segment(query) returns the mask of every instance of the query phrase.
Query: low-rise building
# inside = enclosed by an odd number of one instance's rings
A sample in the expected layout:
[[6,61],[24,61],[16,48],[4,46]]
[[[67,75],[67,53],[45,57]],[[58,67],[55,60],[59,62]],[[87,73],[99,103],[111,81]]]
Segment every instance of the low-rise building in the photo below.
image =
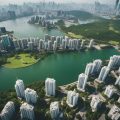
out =
[[95,112],[98,108],[100,105],[101,101],[99,96],[98,95],[94,95],[96,96],[93,96],[90,104],[91,107],[93,112]]
[[115,87],[112,85],[108,85],[106,88],[105,92],[103,93],[109,98],[113,97],[112,96],[116,91]]
[[27,88],[25,91],[25,96],[26,102],[30,104],[30,103],[35,104],[37,102],[37,98],[38,96],[36,92],[37,91],[32,90],[34,89]]
[[59,102],[52,102],[50,105],[50,112],[52,119],[54,119],[58,117],[59,113]]
[[26,103],[23,103],[20,108],[21,118],[22,119],[24,119],[35,120],[34,111],[34,107],[33,106]]
[[120,108],[115,105],[114,105],[109,112],[108,115],[112,120],[120,120]]
[[79,94],[74,91],[68,91],[67,96],[67,101],[66,101],[69,106],[72,107],[76,106],[78,102]]

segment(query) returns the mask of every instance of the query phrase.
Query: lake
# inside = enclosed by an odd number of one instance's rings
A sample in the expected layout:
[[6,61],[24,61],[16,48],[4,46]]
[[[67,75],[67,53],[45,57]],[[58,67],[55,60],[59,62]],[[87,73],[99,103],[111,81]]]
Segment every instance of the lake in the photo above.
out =
[[29,84],[35,81],[39,80],[44,81],[47,77],[51,77],[55,79],[57,83],[57,85],[62,85],[70,83],[76,81],[80,73],[84,72],[86,64],[89,62],[91,62],[95,59],[103,59],[101,60],[109,59],[109,57],[115,54],[117,55],[120,54],[119,52],[118,52],[114,49],[105,49],[100,51],[94,50],[93,50],[82,52],[64,53],[63,54],[57,53],[50,55],[44,59],[33,65],[25,68],[12,69],[1,67],[0,70],[0,90],[6,90],[12,88],[14,88],[14,85],[17,78],[19,78],[23,80],[25,84]]
[[9,20],[1,22],[0,23],[0,27],[6,27],[6,30],[9,31],[14,31],[14,33],[15,37],[19,38],[30,37],[35,37],[44,38],[44,35],[47,34],[53,36],[63,36],[64,34],[63,32],[57,29],[54,29],[48,30],[45,28],[41,27],[38,25],[34,25],[27,23],[28,21],[31,17],[31,16],[27,17],[20,18],[13,20]]
[[[88,51],[84,52],[66,53],[63,54],[57,53],[50,55],[43,60],[31,66],[25,68],[13,69],[8,68],[0,67],[0,90],[7,90],[13,88],[14,88],[15,81],[19,78],[19,79],[23,79],[25,84],[29,84],[35,81],[40,80],[44,80],[48,77],[52,77],[57,80],[57,85],[62,85],[70,83],[76,81],[80,73],[84,72],[85,67],[88,62],[92,62],[95,59],[103,59],[101,60],[109,59],[109,57],[115,54],[120,54],[114,49],[103,49],[105,50],[97,51]],[[48,30],[41,27],[37,25],[32,25],[27,23],[27,21],[31,18],[29,17],[24,17],[14,20],[10,20],[2,22],[0,22],[0,26],[6,27],[7,30],[11,31],[13,30],[14,31],[14,35],[18,38],[29,37],[38,37],[43,38],[45,34],[47,34],[57,36],[61,36],[65,34],[61,31],[57,29]]]

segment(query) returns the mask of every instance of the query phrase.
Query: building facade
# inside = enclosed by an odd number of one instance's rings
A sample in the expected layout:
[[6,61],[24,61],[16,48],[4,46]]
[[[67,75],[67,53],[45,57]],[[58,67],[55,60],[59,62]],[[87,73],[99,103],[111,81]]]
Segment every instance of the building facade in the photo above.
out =
[[25,96],[24,90],[25,90],[24,84],[22,80],[18,79],[16,82],[15,87],[16,92],[18,97],[20,98],[24,98]]

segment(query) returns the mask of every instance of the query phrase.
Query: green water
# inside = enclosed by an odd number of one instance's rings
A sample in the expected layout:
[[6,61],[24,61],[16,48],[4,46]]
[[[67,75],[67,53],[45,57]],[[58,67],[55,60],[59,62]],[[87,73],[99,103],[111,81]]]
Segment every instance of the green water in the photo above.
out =
[[[91,51],[75,53],[53,54],[47,57],[43,60],[38,62],[38,63],[31,66],[25,68],[13,69],[6,68],[2,67],[0,69],[0,90],[8,90],[6,89],[14,88],[14,85],[17,78],[23,79],[25,84],[28,84],[38,80],[45,80],[47,76],[48,77],[52,77],[56,79],[58,85],[68,84],[77,80],[78,76],[81,72],[84,72],[85,67],[87,63],[92,61],[94,59],[109,59],[109,57],[115,54],[120,54],[120,53],[119,53],[113,49],[104,49],[106,50],[98,51]],[[64,35],[64,33],[57,29],[54,29],[49,31],[39,26],[35,25],[31,25],[26,22],[31,18],[29,17],[23,17],[25,18],[21,18],[14,20],[10,20],[2,22],[0,22],[0,27],[6,27],[7,30],[14,31],[14,35],[19,38],[24,37],[38,37],[43,38],[45,34],[53,35],[55,36],[60,35],[58,36]]]
[[58,53],[50,55],[43,60],[38,62],[38,63],[28,67],[24,68],[14,69],[10,69],[2,67],[0,69],[0,90],[6,90],[4,89],[14,88],[14,85],[17,77],[18,78],[23,79],[25,84],[28,84],[33,82],[37,80],[41,80],[41,81],[46,79],[46,77],[52,77],[56,79],[57,83],[57,85],[61,85],[70,83],[76,81],[80,73],[84,72],[85,67],[88,62],[92,62],[92,60],[97,59],[103,59],[101,60],[109,59],[109,57],[115,54],[120,54],[114,49],[104,49],[106,50],[96,51],[90,51],[82,52],[70,53],[58,54]]
[[47,34],[53,36],[61,36],[65,34],[61,31],[57,29],[48,30],[44,28],[39,26],[40,25],[32,25],[27,23],[28,21],[31,17],[30,15],[29,17],[17,18],[19,19],[4,21],[5,22],[0,22],[0,27],[7,27],[5,28],[9,31],[14,31],[14,35],[18,38],[25,37],[35,37],[44,38],[44,35]]

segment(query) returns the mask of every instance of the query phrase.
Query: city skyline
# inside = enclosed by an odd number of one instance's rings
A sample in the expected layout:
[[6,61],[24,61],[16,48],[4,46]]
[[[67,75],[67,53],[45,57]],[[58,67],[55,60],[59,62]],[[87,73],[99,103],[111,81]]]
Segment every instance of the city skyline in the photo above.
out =
[[42,2],[50,2],[63,3],[73,3],[71,2],[78,3],[95,3],[93,2],[98,1],[102,3],[108,4],[112,4],[113,1],[113,3],[116,1],[112,0],[109,0],[109,2],[106,0],[83,0],[85,1],[81,0],[75,0],[77,1],[71,0],[62,0],[58,1],[54,0],[4,0],[6,1],[0,0],[1,5],[14,4],[21,4],[29,2],[37,3]]

